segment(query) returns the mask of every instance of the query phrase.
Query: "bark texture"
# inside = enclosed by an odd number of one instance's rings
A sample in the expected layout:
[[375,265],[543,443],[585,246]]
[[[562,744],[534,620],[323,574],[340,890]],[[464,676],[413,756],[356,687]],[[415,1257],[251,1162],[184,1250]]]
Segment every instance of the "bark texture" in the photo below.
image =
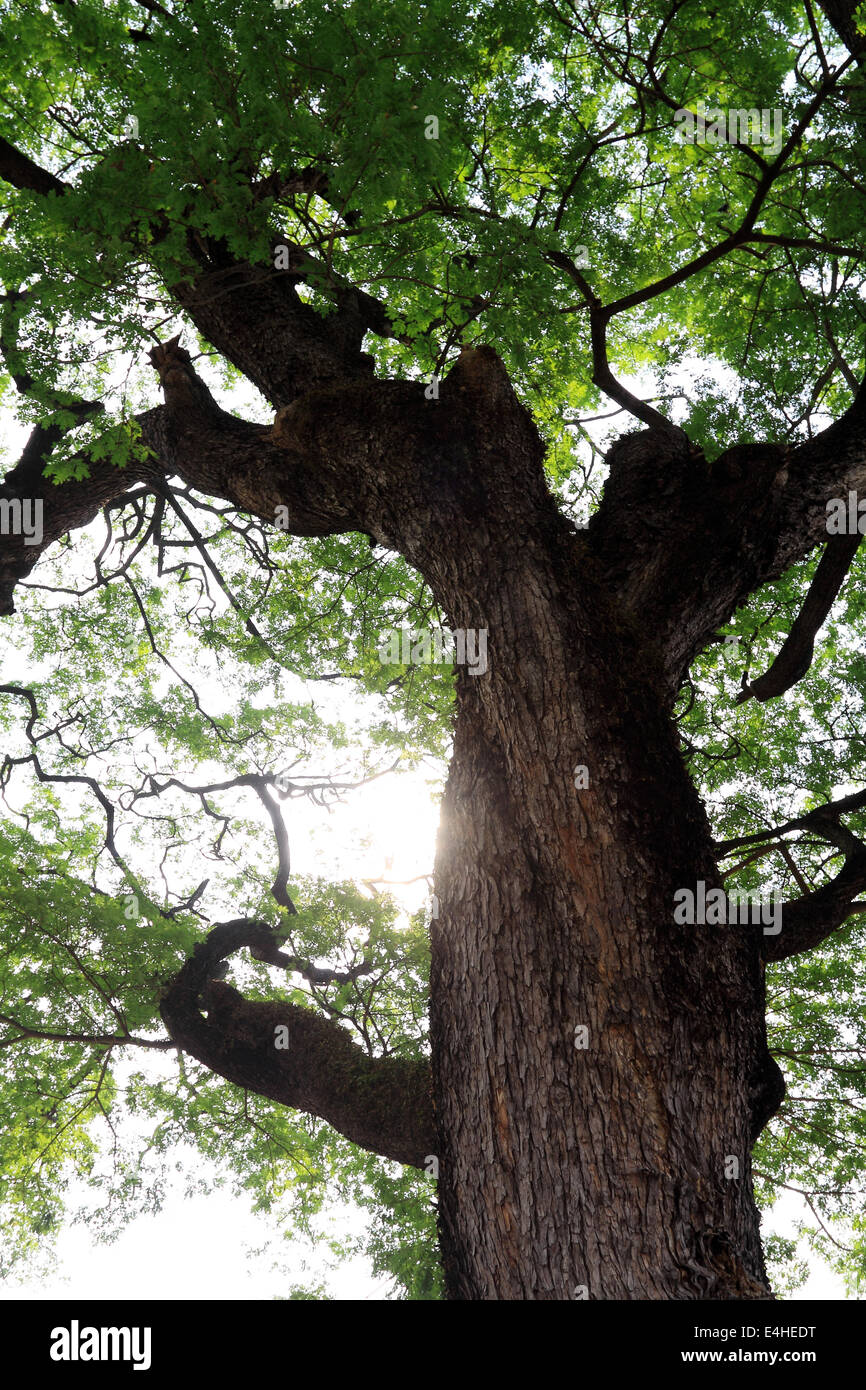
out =
[[[432,1046],[440,1157],[442,1243],[450,1295],[462,1299],[768,1298],[748,1169],[751,1141],[766,1116],[768,1087],[780,1098],[779,1076],[766,1051],[759,942],[751,929],[674,925],[674,890],[700,880],[719,885],[707,823],[684,769],[666,703],[656,634],[636,623],[595,558],[589,538],[572,534],[537,481],[537,445],[518,404],[486,359],[490,375],[476,380],[472,470],[485,505],[451,523],[448,553],[433,556],[425,572],[459,626],[487,627],[489,671],[483,676],[459,675],[456,745],[443,816],[435,885],[441,912],[433,925]],[[588,770],[588,788],[574,787],[579,764]]]

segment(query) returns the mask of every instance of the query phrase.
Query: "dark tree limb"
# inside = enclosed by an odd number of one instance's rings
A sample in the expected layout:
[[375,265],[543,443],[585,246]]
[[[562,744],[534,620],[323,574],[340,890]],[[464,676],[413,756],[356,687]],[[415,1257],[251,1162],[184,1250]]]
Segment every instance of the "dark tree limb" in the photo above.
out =
[[253,958],[291,972],[298,972],[310,983],[322,985],[331,983],[344,984],[351,983],[369,973],[375,968],[373,963],[365,958],[357,965],[346,971],[341,971],[325,967],[316,967],[312,963],[297,956],[281,950],[267,925],[263,923],[254,923],[268,933],[268,939],[263,939],[262,944],[250,946],[250,953]]
[[[279,804],[273,798],[271,787],[276,785],[280,794],[284,786],[283,779],[269,774],[250,772],[216,783],[191,786],[172,776],[161,782],[152,773],[147,776],[147,790],[141,789],[134,793],[129,803],[130,810],[140,801],[160,796],[170,788],[175,788],[189,795],[196,796],[207,814],[220,821],[225,819],[211,809],[207,798],[219,792],[248,788],[253,790],[270,818],[277,850],[277,874],[270,891],[275,901],[293,915],[297,915],[297,909],[289,894],[288,885],[291,869],[289,838]],[[322,793],[330,790],[337,797],[344,788],[364,785],[382,774],[375,774],[356,783],[341,784],[330,781],[314,783],[311,787],[291,786],[285,794],[304,795],[319,793],[319,805],[327,804]],[[310,982],[321,983],[331,977],[301,964],[291,967],[303,970]],[[272,963],[286,965],[287,958]],[[354,973],[343,981],[354,978]]]
[[[31,495],[31,490],[41,478],[44,464],[56,444],[73,428],[104,409],[102,402],[64,397],[54,394],[54,407],[74,416],[74,425],[35,425],[16,466],[6,474],[3,485],[19,496]],[[34,378],[24,366],[18,346],[17,306],[28,303],[28,293],[19,288],[8,292],[0,297],[0,354],[18,391],[23,395],[32,394],[35,385]]]
[[842,823],[841,816],[866,807],[866,789],[824,805],[771,829],[717,843],[715,849],[720,858],[740,848],[775,840],[792,830],[809,830],[836,847],[844,856],[843,867],[832,880],[813,892],[781,905],[781,930],[777,936],[761,936],[761,954],[765,961],[777,961],[812,950],[839,929],[853,914],[863,910],[857,896],[866,889],[866,845]]
[[[47,773],[42,767],[36,753],[16,758],[6,755],[0,769],[0,788],[6,787],[12,767],[31,763],[37,778],[41,783],[52,784],[80,784],[88,787],[101,806],[105,815],[106,826],[104,843],[114,861],[123,874],[127,874],[127,867],[117,849],[115,838],[115,809],[96,780],[90,776],[54,773]],[[21,693],[11,686],[2,688],[14,693]]]
[[825,804],[771,829],[725,840],[716,843],[714,849],[719,858],[725,858],[734,850],[776,839],[785,834],[798,829],[818,829],[839,823],[840,817],[866,807],[866,789]]
[[[264,924],[240,919],[217,925],[169,984],[161,1000],[161,1014],[173,1042],[208,1068],[241,1087],[327,1121],[351,1142],[395,1161],[422,1169],[437,1149],[428,1062],[369,1057],[342,1028],[307,1009],[286,1003],[250,1001],[215,976],[221,961],[245,946],[267,957],[274,954],[274,936]],[[288,1029],[288,1048],[277,1048],[282,1029]]]
[[0,179],[19,189],[29,190],[44,195],[50,193],[65,194],[68,190],[68,185],[51,173],[38,165],[26,155],[0,136]]
[[[299,419],[288,468],[284,440],[276,437],[272,429],[243,421],[222,410],[192,368],[189,354],[173,340],[152,350],[150,355],[163,387],[165,405],[135,416],[148,457],[134,459],[121,471],[108,460],[95,461],[82,453],[87,477],[55,485],[43,476],[55,438],[52,431],[33,432],[20,460],[0,485],[0,500],[26,497],[42,506],[42,538],[31,544],[24,535],[5,535],[0,553],[0,614],[12,613],[14,585],[29,573],[42,553],[58,538],[89,523],[105,505],[121,497],[134,484],[150,480],[163,493],[166,477],[176,473],[189,484],[273,523],[277,506],[289,505],[293,534],[326,535],[338,531],[371,529],[352,509],[354,494],[345,460],[339,463],[339,480],[332,488],[324,487],[318,452],[304,436],[305,422]],[[331,422],[339,435],[342,425],[354,425],[358,448],[358,402],[350,397],[340,401]],[[423,387],[415,386],[411,393],[423,396]]]
[[[106,504],[122,497],[132,485],[161,475],[160,466],[150,459],[133,460],[122,471],[107,461],[94,462],[82,456],[89,472],[87,477],[54,485],[43,475],[56,439],[53,430],[35,427],[17,463],[0,484],[0,500],[28,498],[42,507],[42,537],[31,545],[23,535],[5,535],[0,546],[0,617],[14,612],[13,596],[15,585],[29,574],[39,558],[56,540],[92,521]],[[144,443],[157,448],[167,462],[171,457],[164,432],[165,414],[164,407],[138,417]]]
[[13,1017],[0,1013],[0,1024],[16,1030],[14,1034],[0,1039],[0,1050],[26,1040],[43,1040],[57,1042],[83,1043],[102,1048],[112,1049],[116,1046],[131,1046],[160,1051],[173,1050],[177,1045],[170,1040],[149,1040],[138,1037],[127,1032],[110,1034],[88,1034],[75,1032],[65,1033],[50,1030],[36,1029],[21,1023]]
[[174,22],[174,16],[157,0],[134,0],[137,4],[152,14],[156,14],[171,22]]
[[862,538],[859,534],[832,537],[825,548],[800,612],[792,625],[789,634],[771,665],[764,674],[744,686],[737,698],[737,704],[752,698],[762,702],[780,695],[795,685],[808,671],[812,662],[816,635],[826,619],[847,575]]
[[866,846],[848,831],[839,836],[840,844],[844,838],[848,845],[843,867],[831,881],[807,896],[781,906],[781,930],[777,936],[761,936],[761,952],[765,962],[777,961],[811,951],[843,926],[854,910],[859,911],[858,896],[866,887]]
[[776,158],[770,163],[765,163],[749,204],[738,227],[718,242],[678,268],[646,286],[631,292],[604,306],[603,313],[606,319],[651,300],[682,284],[749,240],[768,194],[797,146],[804,132],[824,102],[836,89],[842,77],[851,68],[854,58],[850,54],[839,66],[823,80],[814,96],[793,126],[789,135]]
[[[187,483],[274,524],[279,506],[288,509],[287,531],[303,537],[358,530],[401,552],[433,586],[452,564],[443,531],[459,527],[482,572],[489,570],[486,541],[479,530],[479,522],[500,527],[503,537],[512,533],[514,508],[518,505],[526,521],[566,531],[544,482],[543,447],[529,414],[518,401],[502,362],[491,348],[464,350],[441,386],[441,400],[429,400],[422,382],[351,378],[311,390],[278,411],[272,428],[248,424],[222,411],[194,374],[188,354],[173,342],[154,352],[166,401],[165,435],[175,470]],[[503,452],[501,441],[506,438],[514,448]]]
[[866,37],[857,30],[854,20],[854,15],[861,0],[819,0],[820,8],[849,51],[860,60],[866,49]]
[[591,338],[593,362],[592,382],[610,398],[652,428],[665,429],[684,438],[684,432],[648,403],[638,398],[614,377],[609,365],[607,349],[607,326],[610,316],[597,304],[593,304],[590,309]]
[[[257,265],[237,261],[221,242],[197,240],[190,247],[202,267],[194,281],[175,284],[169,287],[200,332],[278,408],[324,386],[373,378],[373,358],[361,350],[366,331],[393,338],[394,332],[384,307],[375,299],[332,275],[309,253],[282,238],[274,239],[271,264]],[[318,291],[337,306],[325,316],[300,298],[295,285],[314,276]],[[279,251],[285,253],[286,267],[278,258]]]
[[[673,430],[651,429],[619,441],[633,462],[627,469],[611,470],[599,512],[592,518],[586,537],[614,587],[621,606],[640,623],[661,662],[669,700],[673,701],[692,661],[754,591],[777,578],[818,544],[827,544],[827,501],[854,491],[866,496],[866,387],[861,385],[845,413],[823,432],[793,448],[767,442],[734,446],[710,463],[694,449],[690,456],[675,445]],[[821,592],[845,554],[845,546],[834,547],[821,576]],[[626,534],[622,519],[632,518]]]

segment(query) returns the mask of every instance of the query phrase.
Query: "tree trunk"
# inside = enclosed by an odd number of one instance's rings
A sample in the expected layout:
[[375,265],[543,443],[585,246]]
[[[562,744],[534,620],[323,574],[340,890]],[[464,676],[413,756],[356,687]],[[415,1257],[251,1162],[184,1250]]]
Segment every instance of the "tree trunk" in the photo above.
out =
[[573,533],[524,470],[525,494],[515,506],[521,442],[508,438],[499,416],[472,464],[488,505],[461,534],[449,533],[449,562],[427,565],[428,574],[454,626],[488,629],[488,672],[458,671],[458,719],[437,855],[435,890],[440,904],[432,925],[431,1035],[439,1162],[441,1238],[448,1296],[459,1299],[681,1299],[769,1298],[749,1171],[752,1139],[779,1100],[778,1071],[766,1050],[760,926],[676,925],[673,916],[677,888],[720,887],[706,818],[682,760],[653,641],[619,610],[607,576],[593,565],[587,538]]
[[[785,459],[760,445],[742,482],[732,479],[731,459],[694,462],[680,431],[650,430],[616,444],[601,506],[587,532],[575,533],[546,488],[541,441],[494,351],[465,350],[435,396],[417,382],[354,381],[318,389],[280,409],[273,429],[234,420],[196,380],[188,355],[174,343],[153,350],[167,405],[142,417],[143,434],[185,481],[266,519],[287,498],[296,535],[361,529],[398,550],[428,582],[452,629],[487,630],[486,671],[458,669],[455,747],[440,831],[435,886],[440,907],[432,925],[431,1040],[435,1140],[424,1068],[383,1069],[351,1057],[350,1073],[376,1076],[380,1098],[407,1089],[396,1122],[385,1103],[363,1124],[347,1092],[346,1045],[325,1019],[303,1032],[305,1020],[211,986],[208,1024],[200,1018],[202,972],[179,976],[166,1006],[169,1032],[218,1073],[326,1117],[357,1143],[420,1166],[435,1143],[439,1162],[441,1239],[448,1295],[460,1299],[713,1299],[769,1297],[750,1180],[750,1145],[781,1099],[780,1076],[766,1048],[761,927],[676,924],[676,890],[720,887],[707,819],[684,766],[670,709],[682,672],[739,600],[813,542],[823,512],[817,503],[785,528],[786,478],[807,477],[816,497],[831,466],[857,487],[863,468],[855,444],[866,396],[838,424]],[[834,929],[866,879],[865,864],[847,861],[825,905],[817,893],[802,908],[799,935],[813,944]],[[329,1045],[335,1068],[311,1063],[307,1078],[284,1052],[251,1069],[238,1047],[239,1033],[272,1041],[274,1021],[302,1031],[309,1056]],[[235,921],[208,948],[215,961],[248,940]],[[34,555],[15,568],[7,587],[33,564]]]

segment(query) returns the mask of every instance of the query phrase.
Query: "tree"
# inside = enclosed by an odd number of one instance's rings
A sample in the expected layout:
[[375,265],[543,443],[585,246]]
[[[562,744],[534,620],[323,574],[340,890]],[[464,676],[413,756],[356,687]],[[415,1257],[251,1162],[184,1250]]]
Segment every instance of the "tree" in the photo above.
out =
[[[402,1226],[377,1252],[417,1298],[434,1295],[431,1176],[445,1293],[455,1299],[768,1299],[753,1181],[802,1187],[819,1221],[847,1214],[856,1231],[844,1268],[863,1268],[855,1204],[865,1092],[860,895],[866,885],[859,709],[866,669],[850,638],[862,613],[857,495],[866,488],[863,328],[864,29],[850,0],[708,8],[690,1],[609,4],[267,4],[262,0],[61,0],[4,7],[2,352],[28,442],[4,479],[0,596],[11,649],[31,673],[1,686],[12,748],[4,762],[2,1003],[11,1249],[28,1252],[56,1222],[69,1165],[112,1191],[105,1217],[130,1204],[143,1156],[116,1154],[109,1174],[98,1168],[91,1119],[126,1104],[156,1121],[149,1146],[157,1155],[179,1133],[239,1167],[264,1203],[292,1182],[303,1214],[332,1170]],[[293,883],[282,800],[340,793],[339,781],[297,776],[287,763],[350,737],[286,684],[296,671],[376,701],[357,779],[450,745],[429,932],[429,1044],[425,924],[349,884]],[[137,1046],[178,1059],[170,1078],[118,1078],[117,1059]],[[458,639],[452,668],[429,664],[420,631],[445,625]],[[217,398],[240,381],[259,393],[241,416]],[[385,631],[413,626],[412,650],[376,653]],[[101,515],[106,538],[86,561],[90,522]],[[182,674],[191,642],[204,687]],[[262,825],[272,831],[276,879],[265,862]],[[604,453],[591,415],[614,420]],[[844,527],[828,525],[834,499],[844,499]]]

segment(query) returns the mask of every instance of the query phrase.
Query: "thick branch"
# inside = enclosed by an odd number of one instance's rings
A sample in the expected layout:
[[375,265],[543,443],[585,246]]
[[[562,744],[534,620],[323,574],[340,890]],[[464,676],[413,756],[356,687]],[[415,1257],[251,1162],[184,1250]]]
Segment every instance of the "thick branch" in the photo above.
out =
[[854,15],[860,4],[860,0],[819,0],[821,9],[849,51],[860,59],[866,47],[866,37],[857,30],[854,21]]
[[[168,986],[161,1003],[162,1017],[174,1042],[216,1073],[242,1087],[327,1121],[353,1143],[393,1160],[423,1169],[436,1148],[428,1063],[424,1061],[370,1058],[341,1027],[306,1009],[286,1003],[248,1001],[232,987],[213,977],[220,962],[245,946],[267,959],[274,953],[275,940],[265,925],[241,919],[216,926]],[[288,1029],[288,1048],[275,1045],[286,1037],[280,1030]]]
[[[300,421],[287,466],[285,443],[266,427],[245,422],[222,410],[192,369],[189,355],[174,340],[150,352],[165,394],[165,405],[136,416],[142,440],[152,457],[134,460],[121,471],[108,460],[93,461],[85,453],[81,458],[88,471],[87,477],[55,485],[43,476],[56,435],[53,430],[36,429],[18,462],[0,485],[0,498],[18,506],[27,501],[31,520],[39,509],[40,527],[30,526],[30,534],[4,533],[0,550],[0,615],[13,612],[13,589],[55,540],[91,522],[103,506],[120,497],[135,483],[151,480],[162,490],[166,476],[179,475],[189,484],[274,523],[277,506],[289,506],[294,534],[324,535],[339,531],[368,529],[352,511],[347,472],[341,460],[340,481],[332,490],[322,486],[322,468]],[[346,403],[346,417],[356,423],[359,405],[353,401]]]
[[776,961],[813,950],[842,926],[850,917],[858,895],[866,888],[866,847],[853,836],[842,868],[835,878],[818,890],[798,900],[783,904],[781,910],[781,932],[776,936],[761,936],[762,957],[767,961]]
[[520,513],[526,526],[556,524],[558,514],[543,479],[543,446],[530,416],[517,399],[500,358],[488,347],[464,351],[434,397],[420,381],[353,379],[312,390],[278,411],[272,429],[246,424],[222,412],[204,388],[195,388],[189,356],[173,342],[156,361],[165,393],[175,470],[188,483],[273,523],[282,508],[289,514],[278,523],[294,535],[309,536],[361,530],[404,555],[435,588],[445,568],[450,575],[456,535],[486,571],[491,527],[498,526],[504,539],[513,536],[513,515]]
[[[692,660],[752,592],[781,575],[827,537],[826,503],[851,491],[866,495],[866,384],[861,384],[848,410],[828,430],[789,450],[770,443],[740,446],[699,471],[678,497],[665,496],[663,514],[648,496],[647,533],[625,585],[626,604],[656,636],[666,667],[670,693],[673,697]],[[854,25],[855,0],[821,0],[821,7],[852,56],[825,80],[776,160],[767,169],[735,238],[745,241],[753,237],[755,215],[772,178],[782,169],[798,131],[830,89],[835,89],[854,58],[862,65],[866,42]],[[806,633],[814,614],[806,614],[781,664],[763,688],[766,692],[796,671],[806,655]],[[667,277],[605,309],[607,313],[617,312],[669,288],[675,280]],[[821,574],[821,589],[830,588],[834,571],[844,558],[844,545],[837,545]],[[702,258],[674,274],[680,277],[704,262]],[[815,593],[815,613],[820,610],[819,593]]]
[[[866,388],[861,386],[848,410],[828,429],[793,449],[767,442],[736,445],[709,463],[695,450],[689,455],[675,446],[672,431],[652,430],[628,437],[615,448],[627,449],[635,464],[610,475],[601,507],[587,530],[590,542],[616,590],[621,604],[638,619],[663,660],[668,696],[672,701],[692,661],[751,593],[780,576],[819,543],[827,543],[827,502],[853,491],[866,496]],[[846,555],[845,545],[835,546],[822,572],[820,586],[797,634],[798,645]],[[620,520],[629,516],[634,520],[626,538]]]
[[20,189],[26,189],[43,195],[53,192],[61,195],[68,190],[68,186],[48,171],[42,168],[6,140],[0,137],[0,179]]
[[842,823],[841,816],[866,806],[866,791],[860,791],[818,807],[777,827],[718,843],[715,848],[720,858],[742,847],[772,840],[794,830],[812,830],[821,838],[838,847],[845,856],[843,867],[833,880],[813,892],[781,906],[781,932],[775,936],[761,936],[762,957],[768,961],[777,961],[812,950],[841,927],[860,906],[856,900],[866,886],[866,845]]
[[[299,246],[275,237],[269,264],[255,265],[235,260],[223,241],[189,230],[187,247],[202,269],[194,280],[168,286],[202,333],[278,407],[324,385],[372,376],[373,358],[361,350],[366,331],[393,338],[395,330],[383,305],[373,296],[355,288]],[[65,193],[71,187],[37,165],[7,142],[0,139],[0,177],[18,187],[42,193]],[[325,317],[298,297],[296,283],[311,278],[336,308]],[[169,228],[164,214],[156,213],[150,228],[152,243],[158,246]],[[130,244],[139,246],[140,228],[129,229]],[[158,4],[146,8],[172,19]]]
[[[603,508],[589,534],[625,608],[637,618],[659,651],[671,700],[695,657],[752,592],[778,577],[819,543],[827,541],[826,502],[851,490],[866,494],[866,392],[861,385],[848,411],[825,432],[791,449],[770,442],[738,445],[710,464],[695,455],[692,468],[680,472],[673,487],[667,470],[672,446],[656,427],[642,438],[657,451],[656,467],[643,469],[640,491],[631,486],[630,503],[642,519],[642,533],[620,542],[604,519],[626,512],[613,477],[606,486]],[[740,225],[716,245],[657,281],[603,307],[581,286],[593,324],[594,381],[650,425],[659,427],[660,419],[639,409],[605,375],[604,329],[609,317],[647,302],[686,281],[741,245],[771,238],[755,228],[765,200],[813,115],[864,53],[864,41],[854,28],[852,0],[822,0],[822,8],[851,53],[835,71],[825,70],[824,79],[774,161],[764,166]],[[808,633],[844,559],[847,546],[840,541],[829,553],[811,602],[774,669],[751,689],[758,699],[782,691],[808,668]]]
[[[373,377],[373,358],[361,350],[366,331],[393,337],[393,329],[381,303],[326,272],[311,254],[282,239],[274,240],[271,264],[253,265],[235,260],[221,242],[192,239],[190,249],[203,267],[195,281],[172,285],[171,290],[202,334],[278,408],[324,386]],[[325,316],[300,298],[295,285],[315,275],[317,285],[337,307]]]
[[737,704],[754,698],[760,702],[779,696],[796,684],[809,670],[813,658],[815,637],[823,624],[844,582],[862,538],[858,533],[852,536],[836,536],[829,541],[814,576],[802,608],[777,656],[764,674],[745,686],[738,697]]
[[[43,472],[57,438],[56,430],[35,427],[19,460],[0,485],[0,502],[6,501],[13,506],[28,504],[30,533],[4,534],[0,546],[0,617],[14,612],[13,594],[15,585],[29,574],[39,558],[54,542],[71,531],[87,525],[107,503],[123,495],[133,484],[160,476],[160,465],[152,459],[135,459],[122,470],[105,461],[96,462],[82,458],[88,469],[88,477],[57,484],[48,481]],[[171,457],[165,434],[166,415],[163,407],[137,417],[143,441],[165,460]]]
[[838,825],[841,816],[863,808],[866,804],[866,789],[827,803],[773,828],[719,842],[714,847],[718,858],[727,857],[733,850],[773,840],[794,830],[813,828],[821,830],[829,825]]
[[14,535],[0,562],[0,602],[9,613],[14,583],[31,569],[41,551],[60,535],[83,524],[132,482],[152,477],[155,491],[163,491],[165,476],[177,475],[188,485],[297,536],[323,536],[357,530],[398,551],[423,575],[448,610],[453,604],[455,551],[474,558],[461,590],[467,601],[470,568],[486,591],[491,583],[490,546],[494,529],[501,537],[503,555],[513,556],[514,515],[522,516],[525,538],[535,532],[541,545],[552,527],[570,535],[547,488],[543,471],[544,448],[532,419],[516,397],[503,363],[491,348],[466,349],[434,394],[422,382],[357,378],[312,390],[280,409],[272,427],[252,424],[223,411],[194,372],[189,355],[175,339],[150,351],[165,395],[165,407],[137,416],[143,440],[155,457],[120,472],[109,463],[92,464],[88,479],[54,488],[41,478],[36,496],[44,500],[44,541],[31,545]]

